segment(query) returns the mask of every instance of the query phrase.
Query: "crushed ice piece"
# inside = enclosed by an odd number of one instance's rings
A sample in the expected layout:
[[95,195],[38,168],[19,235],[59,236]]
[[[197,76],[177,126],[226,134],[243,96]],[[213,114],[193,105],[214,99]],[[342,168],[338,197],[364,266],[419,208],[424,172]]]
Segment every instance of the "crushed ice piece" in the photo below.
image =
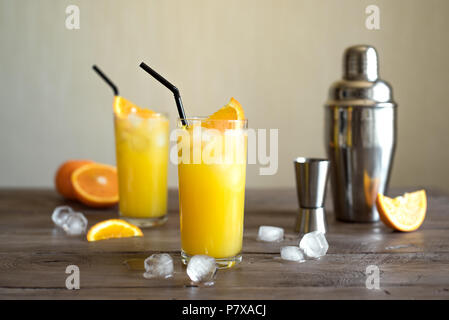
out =
[[196,255],[191,257],[188,263],[187,268],[187,273],[190,279],[195,282],[202,282],[209,283],[213,282],[217,269],[217,265],[214,258],[206,255]]
[[324,234],[319,231],[314,231],[308,233],[304,235],[299,244],[299,247],[303,250],[307,257],[314,258],[319,258],[323,256],[327,253],[329,246]]
[[164,253],[160,254],[153,254],[144,261],[144,266],[146,271],[143,275],[146,279],[155,278],[168,278],[173,276],[174,269],[174,265],[172,257],[169,254]]
[[281,259],[290,261],[303,262],[305,261],[305,259],[303,251],[297,246],[286,246],[281,248],[280,255],[281,253]]
[[158,134],[156,138],[156,145],[159,147],[164,147],[167,143],[167,138],[166,134],[162,133],[160,134]]
[[257,240],[269,242],[282,241],[284,236],[284,229],[282,228],[270,226],[260,226],[259,228]]
[[63,230],[69,235],[80,235],[85,233],[86,231],[88,222],[86,218],[82,213],[78,212],[72,212],[68,214],[68,216],[62,226]]
[[52,214],[52,220],[57,226],[62,227],[63,224],[68,217],[70,213],[74,212],[72,208],[69,206],[59,206],[55,208]]
[[142,123],[143,119],[137,114],[136,114],[134,110],[128,115],[128,121],[131,123],[132,127],[137,127]]

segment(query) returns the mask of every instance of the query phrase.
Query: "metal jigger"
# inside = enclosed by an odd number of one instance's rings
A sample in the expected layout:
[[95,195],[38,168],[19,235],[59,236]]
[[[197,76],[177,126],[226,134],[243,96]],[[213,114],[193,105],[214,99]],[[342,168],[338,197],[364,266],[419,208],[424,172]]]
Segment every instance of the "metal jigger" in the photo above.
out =
[[324,203],[328,176],[329,160],[325,159],[297,157],[294,161],[296,177],[297,192],[299,204],[299,212],[296,223],[295,231],[302,234],[314,231],[319,231],[326,233],[327,229],[327,225],[324,207]]

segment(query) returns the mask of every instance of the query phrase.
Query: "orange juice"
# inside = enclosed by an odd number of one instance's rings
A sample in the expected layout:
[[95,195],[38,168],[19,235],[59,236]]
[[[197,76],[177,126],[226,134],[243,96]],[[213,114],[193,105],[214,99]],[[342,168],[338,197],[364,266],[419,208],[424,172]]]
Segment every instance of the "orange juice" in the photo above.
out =
[[120,215],[125,219],[136,225],[145,227],[164,223],[166,219],[167,207],[167,184],[169,123],[167,118],[160,114],[153,113],[149,114],[149,110],[145,112],[131,112],[123,114],[115,113],[115,127],[116,157],[119,187],[119,201]]
[[[241,260],[241,255],[243,232],[247,142],[246,129],[246,120],[234,121],[231,126],[238,122],[239,129],[223,130],[216,130],[213,138],[204,135],[206,120],[190,119],[187,134],[183,135],[182,140],[187,138],[187,142],[178,140],[178,148],[181,161],[178,165],[180,213],[180,221],[183,263],[187,262],[190,256],[201,254],[209,255],[215,258],[220,267],[230,267]],[[202,135],[201,140],[196,146],[194,141],[195,137],[194,130],[201,126]],[[227,120],[221,120],[219,127],[228,129]],[[184,157],[186,151],[190,152],[189,157]],[[201,160],[194,157],[201,153]],[[213,157],[212,162],[208,155]]]

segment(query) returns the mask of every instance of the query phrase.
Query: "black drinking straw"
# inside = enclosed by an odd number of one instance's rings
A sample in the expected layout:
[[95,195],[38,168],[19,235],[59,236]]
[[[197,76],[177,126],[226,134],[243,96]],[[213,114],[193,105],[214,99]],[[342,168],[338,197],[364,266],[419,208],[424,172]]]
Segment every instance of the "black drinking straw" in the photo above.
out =
[[115,85],[99,68],[95,65],[92,66],[94,67],[92,67],[97,74],[110,86],[113,91],[115,96],[118,96],[119,94],[118,88]]
[[172,84],[158,73],[149,66],[143,62],[139,65],[143,69],[158,81],[172,92],[174,96],[176,103],[178,112],[181,122],[184,126],[187,126],[187,123],[185,113],[183,106],[181,97],[178,89]]

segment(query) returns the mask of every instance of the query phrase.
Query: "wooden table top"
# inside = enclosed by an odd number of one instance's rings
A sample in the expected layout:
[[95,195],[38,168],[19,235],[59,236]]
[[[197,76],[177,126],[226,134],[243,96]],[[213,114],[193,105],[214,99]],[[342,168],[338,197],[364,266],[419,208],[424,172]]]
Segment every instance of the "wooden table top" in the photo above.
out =
[[[329,208],[328,213],[329,230],[327,237],[330,247],[327,255],[319,260],[309,260],[303,263],[287,262],[279,259],[280,246],[297,244],[299,239],[292,229],[297,211],[297,201],[294,189],[248,190],[246,199],[243,262],[233,269],[218,271],[214,287],[192,287],[180,260],[180,241],[177,194],[176,190],[170,190],[168,222],[163,226],[152,229],[144,229],[144,238],[115,239],[89,243],[82,237],[68,237],[53,225],[50,217],[53,210],[57,205],[68,204],[86,214],[90,226],[101,220],[117,217],[117,208],[106,210],[92,210],[75,203],[66,202],[51,190],[2,189],[0,193],[0,299],[405,299],[416,298],[449,299],[449,197],[443,193],[428,192],[428,215],[423,225],[418,231],[410,233],[393,232],[380,223],[370,224],[355,224],[336,222]],[[175,276],[170,279],[143,279],[142,271],[130,269],[124,261],[144,258],[155,252],[166,252],[171,254],[175,261]],[[266,243],[255,241],[259,225],[270,225],[284,227],[287,235],[282,243]],[[66,277],[65,268],[72,263],[80,268],[81,290],[67,290],[65,286]],[[367,265],[377,265],[380,270],[380,290],[370,290],[365,287]]]

